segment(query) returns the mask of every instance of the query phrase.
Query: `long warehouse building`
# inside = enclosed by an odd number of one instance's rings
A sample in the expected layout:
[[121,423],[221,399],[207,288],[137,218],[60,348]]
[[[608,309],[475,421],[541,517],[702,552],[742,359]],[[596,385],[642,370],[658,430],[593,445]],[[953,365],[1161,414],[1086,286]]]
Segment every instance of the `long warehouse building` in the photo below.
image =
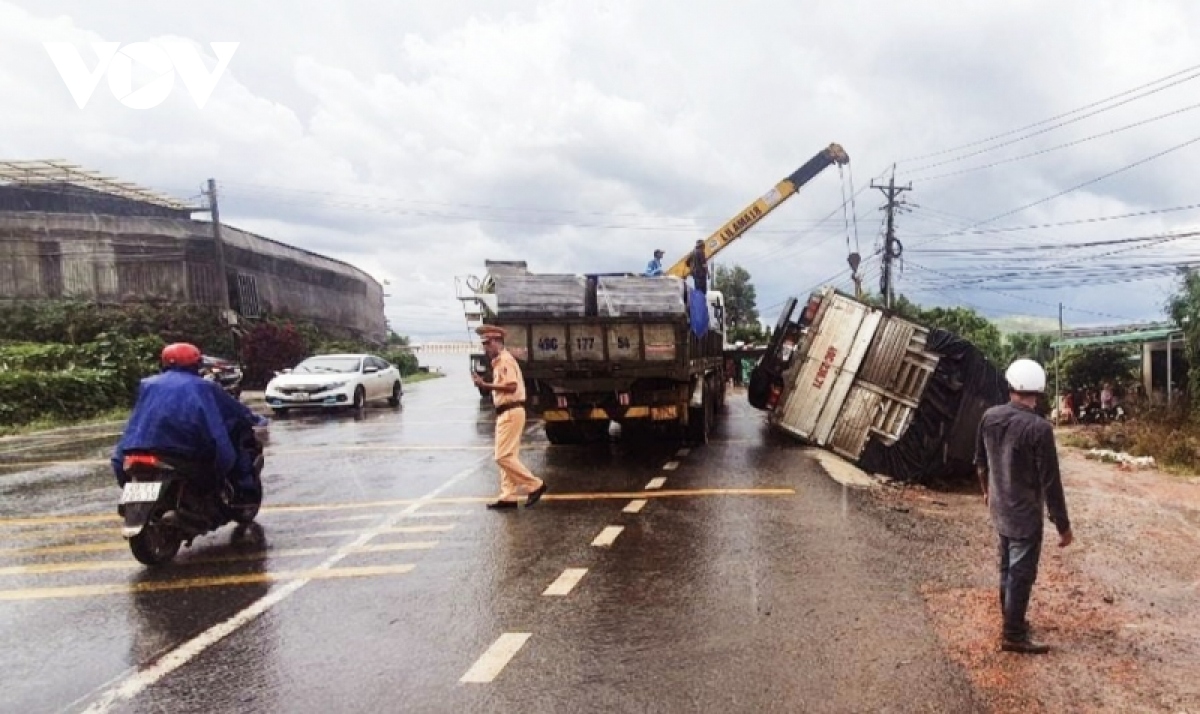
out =
[[380,343],[387,337],[383,289],[379,282],[353,265],[222,224],[221,233],[226,273],[222,280],[211,222],[191,218],[198,209],[161,195],[85,171],[64,162],[0,162],[0,301],[73,299],[105,303],[163,301],[220,308],[223,281],[233,310],[250,319],[272,314],[305,318]]

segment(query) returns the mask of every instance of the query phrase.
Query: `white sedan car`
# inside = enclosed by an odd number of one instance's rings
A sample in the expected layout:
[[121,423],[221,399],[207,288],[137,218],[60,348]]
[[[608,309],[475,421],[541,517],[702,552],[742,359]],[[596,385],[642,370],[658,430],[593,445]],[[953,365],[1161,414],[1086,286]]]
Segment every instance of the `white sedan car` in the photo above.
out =
[[297,407],[350,407],[360,410],[368,401],[385,400],[393,407],[399,406],[403,392],[403,383],[398,368],[378,357],[366,354],[336,354],[309,357],[291,370],[285,370],[270,381],[265,390],[265,400],[277,416],[289,409]]

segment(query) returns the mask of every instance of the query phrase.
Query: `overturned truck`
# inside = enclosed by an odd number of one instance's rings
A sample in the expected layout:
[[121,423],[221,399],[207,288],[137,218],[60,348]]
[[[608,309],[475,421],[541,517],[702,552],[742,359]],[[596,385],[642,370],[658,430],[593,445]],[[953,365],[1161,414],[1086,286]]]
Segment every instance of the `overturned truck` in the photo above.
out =
[[827,288],[812,295],[802,309],[797,300],[788,300],[765,355],[750,376],[749,399],[753,407],[767,411],[773,428],[832,451],[870,472],[910,482],[953,481],[971,477],[976,431],[984,410],[1007,399],[1007,385],[1002,374],[969,342],[949,332],[922,326]]

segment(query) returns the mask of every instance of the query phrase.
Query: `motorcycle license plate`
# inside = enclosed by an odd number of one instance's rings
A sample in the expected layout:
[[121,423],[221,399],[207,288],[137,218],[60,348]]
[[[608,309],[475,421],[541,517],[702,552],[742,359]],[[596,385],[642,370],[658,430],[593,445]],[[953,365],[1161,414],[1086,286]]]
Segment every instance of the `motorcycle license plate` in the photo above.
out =
[[157,501],[162,486],[162,482],[129,482],[124,486],[120,501],[121,504],[128,503],[149,502],[153,502]]

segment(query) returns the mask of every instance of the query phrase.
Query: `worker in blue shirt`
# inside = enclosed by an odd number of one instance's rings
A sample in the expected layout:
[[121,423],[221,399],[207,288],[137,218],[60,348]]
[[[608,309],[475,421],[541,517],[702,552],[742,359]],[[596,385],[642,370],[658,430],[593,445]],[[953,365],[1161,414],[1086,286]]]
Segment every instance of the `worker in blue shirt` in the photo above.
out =
[[643,275],[647,277],[656,277],[664,275],[662,260],[665,252],[660,249],[654,251],[654,258],[649,262]]

